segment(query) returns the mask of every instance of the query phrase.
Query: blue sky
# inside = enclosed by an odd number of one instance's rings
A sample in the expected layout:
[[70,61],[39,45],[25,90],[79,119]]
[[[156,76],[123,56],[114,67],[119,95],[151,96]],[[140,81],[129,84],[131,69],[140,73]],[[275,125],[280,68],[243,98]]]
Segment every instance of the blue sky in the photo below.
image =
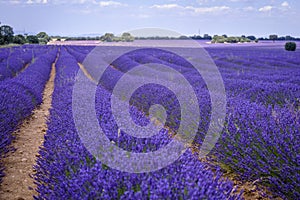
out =
[[4,24],[11,25],[17,33],[37,33],[41,31],[45,31],[51,35],[75,36],[93,33],[101,34],[107,32],[111,32],[117,34],[130,30],[148,27],[154,27],[173,30],[186,35],[201,34],[223,34],[239,36],[243,34],[247,35],[266,36],[270,34],[289,35],[300,37],[300,1],[298,0],[166,0],[162,1],[156,0],[149,0],[145,1],[131,0],[123,1],[115,0],[111,1],[91,0],[0,0],[0,21]]

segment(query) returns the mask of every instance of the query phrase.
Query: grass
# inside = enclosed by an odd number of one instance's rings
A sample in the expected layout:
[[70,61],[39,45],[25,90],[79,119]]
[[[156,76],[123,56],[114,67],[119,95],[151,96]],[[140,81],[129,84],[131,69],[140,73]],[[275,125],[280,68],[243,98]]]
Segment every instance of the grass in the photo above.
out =
[[0,48],[8,48],[18,46],[22,46],[20,44],[16,44],[12,43],[10,44],[4,45],[0,45]]

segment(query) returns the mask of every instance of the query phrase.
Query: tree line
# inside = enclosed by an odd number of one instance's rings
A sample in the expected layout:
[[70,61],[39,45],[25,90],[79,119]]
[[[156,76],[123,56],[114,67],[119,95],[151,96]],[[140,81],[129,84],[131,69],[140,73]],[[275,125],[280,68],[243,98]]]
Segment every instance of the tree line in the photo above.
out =
[[275,42],[277,40],[288,40],[286,41],[300,40],[300,38],[296,38],[291,36],[279,36],[275,34],[269,35],[268,39],[263,37],[257,38],[253,35],[249,36],[241,35],[243,36],[227,36],[226,34],[222,35],[218,35],[210,36],[209,34],[205,34],[202,36],[198,35],[190,36],[170,37],[166,36],[162,37],[161,36],[145,37],[133,37],[130,33],[126,32],[120,36],[116,36],[112,33],[105,33],[104,35],[95,37],[61,37],[59,36],[51,37],[45,32],[41,32],[36,35],[20,34],[15,35],[12,27],[8,25],[2,25],[0,28],[0,45],[6,45],[11,43],[20,44],[27,44],[25,43],[34,44],[47,44],[51,39],[56,38],[57,41],[63,40],[67,41],[78,40],[98,40],[105,42],[131,42],[135,40],[175,40],[179,39],[184,40],[184,39],[205,40],[209,40],[213,43],[236,43],[253,42],[257,42],[260,40],[271,40]]
[[278,40],[279,41],[295,41],[300,40],[300,38],[296,38],[291,36],[279,36],[275,34],[269,35],[269,37],[258,37],[258,38],[252,35],[248,36],[243,35],[241,36],[227,36],[226,34],[222,35],[215,35],[212,37],[206,34],[205,33],[204,37],[198,36],[193,36],[190,38],[195,39],[207,39],[211,40],[212,43],[240,43],[253,42],[257,42],[261,40],[270,40],[274,42]]
[[13,43],[16,44],[27,44],[25,43],[34,44],[47,44],[51,39],[51,38],[47,33],[43,32],[41,32],[36,35],[29,35],[25,34],[25,35],[20,34],[14,35],[14,32],[12,27],[8,25],[4,25],[0,26],[0,45],[5,45]]
[[[63,40],[68,41],[89,40],[96,40],[106,42],[131,42],[135,40],[135,39],[130,33],[124,32],[120,37],[116,36],[112,33],[105,33],[105,34],[101,36],[91,37],[68,37]],[[59,40],[63,39],[62,38],[58,36],[57,39]]]

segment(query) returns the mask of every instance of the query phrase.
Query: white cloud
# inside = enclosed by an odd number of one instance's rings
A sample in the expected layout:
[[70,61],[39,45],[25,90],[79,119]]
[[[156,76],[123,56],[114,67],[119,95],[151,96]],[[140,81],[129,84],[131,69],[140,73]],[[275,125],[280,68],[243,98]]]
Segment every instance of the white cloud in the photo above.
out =
[[96,0],[8,0],[11,2],[9,3],[14,3],[31,4],[52,4],[57,5],[68,4],[72,5],[77,4],[91,4],[89,5],[96,4],[102,6],[100,7],[117,6],[122,6],[127,5],[116,1],[100,1],[100,2]]
[[285,1],[280,5],[283,7],[289,7],[289,3],[286,1]]
[[158,5],[156,4],[150,7],[150,8],[165,9],[181,8],[182,8],[184,7],[177,5],[179,4],[166,4]]
[[26,3],[27,4],[47,4],[48,2],[48,0],[27,0]]
[[196,7],[188,6],[186,7],[185,8],[185,9],[189,9],[195,12],[196,13],[202,13],[200,14],[207,13],[214,13],[222,11],[226,11],[230,9],[228,6],[222,6],[206,7]]
[[[82,4],[89,2],[91,1],[89,0],[77,0],[77,3]],[[76,3],[76,2],[75,1],[75,3]]]
[[266,6],[259,8],[259,11],[262,12],[268,12],[272,10],[273,8],[273,7],[269,5],[267,6]]
[[210,13],[214,13],[222,11],[226,11],[230,9],[230,7],[226,6],[219,6],[207,7],[203,7],[185,6],[181,6],[177,4],[164,4],[158,5],[156,4],[152,6],[149,8],[164,9],[178,9],[188,11],[192,11],[194,13],[199,14]]
[[100,6],[101,7],[108,7],[112,6],[113,7],[126,6],[126,4],[123,4],[119,2],[113,1],[101,1],[98,3]]
[[48,2],[53,4],[55,5],[70,4],[68,5],[72,4],[70,5],[77,4],[88,4],[88,3],[92,4],[96,4],[98,3],[94,0],[48,0]]

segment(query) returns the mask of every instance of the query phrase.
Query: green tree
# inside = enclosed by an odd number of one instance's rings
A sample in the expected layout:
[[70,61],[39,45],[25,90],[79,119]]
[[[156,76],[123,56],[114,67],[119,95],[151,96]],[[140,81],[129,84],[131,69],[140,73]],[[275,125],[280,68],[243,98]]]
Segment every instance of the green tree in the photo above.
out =
[[28,43],[33,44],[39,44],[39,40],[37,36],[33,35],[28,35],[26,39]]
[[189,38],[187,36],[183,35],[182,34],[179,38],[179,39],[184,40],[188,40]]
[[247,38],[253,41],[257,40],[256,39],[256,37],[254,36],[247,36]]
[[222,43],[226,42],[226,38],[223,36],[214,35],[211,42],[214,43]]
[[295,51],[296,49],[296,43],[294,42],[287,42],[285,45],[285,50],[290,51]]
[[19,34],[19,35],[14,36],[13,41],[13,43],[18,44],[25,44],[26,43],[26,39],[23,35]]
[[293,36],[287,35],[285,38],[285,40],[292,40],[296,38],[291,37]]
[[276,42],[274,41],[278,39],[278,35],[273,34],[275,35],[270,35],[269,38],[271,40],[273,40],[273,42]]
[[124,33],[123,33],[121,37],[122,39],[122,41],[130,42],[134,41],[134,38],[130,33],[126,32]]
[[0,45],[12,43],[10,42],[13,42],[13,37],[14,35],[13,28],[7,25],[4,25],[0,27]]
[[211,40],[213,38],[208,34],[204,34],[203,39],[206,39]]
[[240,41],[238,37],[231,37],[233,36],[229,37],[226,39],[226,42],[231,43],[238,43]]
[[251,42],[252,41],[248,38],[244,37],[239,37],[238,40],[239,38],[239,42],[243,43],[247,42]]
[[41,32],[36,35],[41,42],[42,43],[46,43],[50,41],[51,39],[47,33],[45,32]]
[[110,33],[105,33],[105,35],[101,36],[100,39],[101,41],[112,42],[113,41],[115,37],[114,34]]

